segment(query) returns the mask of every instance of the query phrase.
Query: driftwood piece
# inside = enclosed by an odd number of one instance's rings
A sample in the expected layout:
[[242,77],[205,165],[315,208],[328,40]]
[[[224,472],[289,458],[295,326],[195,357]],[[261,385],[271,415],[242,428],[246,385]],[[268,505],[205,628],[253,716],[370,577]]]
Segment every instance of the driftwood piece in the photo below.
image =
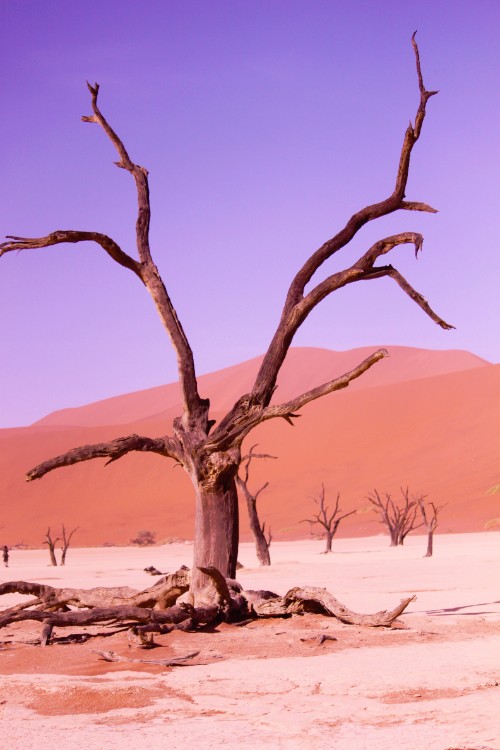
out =
[[402,613],[415,596],[402,600],[398,606],[389,611],[385,610],[372,614],[362,614],[351,611],[340,602],[324,588],[309,587],[307,588],[293,588],[283,597],[261,599],[259,598],[252,602],[252,608],[259,617],[280,616],[287,614],[298,614],[304,612],[315,612],[335,617],[340,621],[347,624],[375,627],[390,627]]
[[136,659],[124,657],[117,654],[113,651],[109,651],[93,650],[93,652],[99,655],[104,660],[110,662],[125,662],[149,664],[158,665],[166,667],[183,666],[190,660],[197,656],[201,652],[197,651],[179,657],[172,657],[168,659],[151,660],[141,659]]

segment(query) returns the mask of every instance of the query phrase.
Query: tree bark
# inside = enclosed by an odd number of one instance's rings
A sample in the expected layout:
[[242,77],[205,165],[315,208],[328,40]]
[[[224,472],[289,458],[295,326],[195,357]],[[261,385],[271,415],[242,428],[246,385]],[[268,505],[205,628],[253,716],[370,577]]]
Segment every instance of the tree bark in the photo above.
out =
[[234,579],[236,574],[239,534],[239,519],[238,498],[235,479],[232,477],[227,479],[222,486],[207,491],[201,486],[196,486],[196,500],[194,546],[194,556],[191,587],[189,587],[196,601],[202,591],[208,588],[213,588],[213,583],[210,577],[200,572],[199,568],[207,568],[214,567],[226,578]]
[[332,552],[332,544],[334,533],[331,531],[326,531],[326,543],[325,552],[323,553],[327,554]]
[[268,542],[261,526],[256,507],[256,497],[247,496],[247,507],[248,511],[250,528],[254,538],[257,557],[261,566],[269,566],[271,563]]
[[52,566],[57,566],[57,560],[55,554],[55,546],[59,539],[60,538],[52,539],[50,531],[50,526],[45,536],[46,536],[46,541],[43,543],[48,545],[49,553]]
[[426,557],[431,557],[433,554],[433,530],[429,530],[428,534],[427,543],[427,550],[425,556]]

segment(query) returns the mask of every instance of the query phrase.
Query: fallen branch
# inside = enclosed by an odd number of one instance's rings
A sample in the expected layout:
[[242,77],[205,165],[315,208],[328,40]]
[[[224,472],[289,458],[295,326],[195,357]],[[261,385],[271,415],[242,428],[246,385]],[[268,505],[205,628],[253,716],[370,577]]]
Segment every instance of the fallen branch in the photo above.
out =
[[158,665],[166,667],[182,666],[186,664],[186,662],[197,656],[201,652],[197,651],[193,652],[184,656],[177,657],[173,657],[169,659],[152,660],[128,658],[121,656],[112,651],[91,650],[100,656],[104,660],[108,662],[126,662]]
[[258,598],[252,602],[252,608],[259,617],[280,616],[287,614],[300,614],[306,612],[314,612],[334,617],[343,623],[357,625],[373,627],[390,627],[412,601],[416,599],[416,595],[403,600],[400,604],[392,610],[388,611],[384,610],[373,614],[362,614],[351,611],[341,603],[325,589],[314,587],[291,589],[284,597],[268,598]]

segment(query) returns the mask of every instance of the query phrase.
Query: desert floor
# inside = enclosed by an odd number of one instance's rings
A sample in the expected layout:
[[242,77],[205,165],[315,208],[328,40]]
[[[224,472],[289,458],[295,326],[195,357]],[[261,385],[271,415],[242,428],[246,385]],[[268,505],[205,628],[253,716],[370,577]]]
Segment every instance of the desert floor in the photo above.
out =
[[[83,746],[88,750],[129,747],[154,749],[195,747],[199,750],[214,747],[353,750],[406,747],[415,750],[447,750],[453,748],[500,750],[500,532],[436,536],[434,557],[425,559],[425,537],[411,536],[403,548],[389,549],[387,536],[334,540],[334,554],[322,556],[322,541],[276,543],[271,546],[272,567],[258,568],[252,544],[242,544],[238,577],[245,588],[267,588],[281,594],[296,585],[324,586],[350,608],[364,613],[394,607],[405,595],[418,595],[401,619],[404,627],[396,629],[360,629],[317,615],[255,622],[243,627],[221,625],[215,632],[193,633],[176,632],[156,638],[161,647],[145,651],[129,640],[126,632],[103,626],[76,630],[56,632],[54,645],[39,647],[40,626],[34,622],[9,626],[0,632],[0,729],[3,746],[11,749]],[[191,544],[175,544],[161,547],[69,549],[66,567],[49,567],[47,550],[11,552],[10,568],[0,570],[0,580],[29,580],[76,587],[128,585],[142,590],[156,581],[142,570],[150,564],[167,573],[191,562]],[[110,650],[132,659],[159,659],[200,650],[189,666],[169,668],[141,663],[107,663],[93,651]],[[5,608],[23,599],[9,594],[0,604]],[[320,634],[334,637],[319,644]],[[73,642],[77,633],[83,642]]]

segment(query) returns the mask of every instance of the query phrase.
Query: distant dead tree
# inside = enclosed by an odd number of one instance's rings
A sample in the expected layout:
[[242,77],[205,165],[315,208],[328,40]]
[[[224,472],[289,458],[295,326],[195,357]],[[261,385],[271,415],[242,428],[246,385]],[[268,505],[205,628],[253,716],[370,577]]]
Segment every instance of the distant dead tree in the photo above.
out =
[[417,514],[420,506],[418,497],[410,497],[408,488],[404,489],[400,487],[403,498],[403,505],[396,504],[389,493],[385,493],[385,500],[383,500],[376,489],[367,498],[374,507],[380,516],[380,520],[386,527],[389,533],[391,541],[389,546],[396,546],[403,545],[406,537],[411,531],[423,525],[423,523],[417,524]]
[[46,535],[46,539],[43,543],[48,545],[51,563],[52,566],[57,566],[57,562],[55,554],[55,546],[60,539],[58,537],[52,540],[50,528],[49,526]]
[[437,506],[432,502],[425,504],[425,495],[417,498],[418,505],[423,519],[423,523],[427,530],[428,537],[427,538],[427,549],[425,557],[431,557],[433,553],[433,535],[438,523],[438,514],[446,505]]
[[304,519],[299,523],[308,523],[311,525],[318,524],[322,526],[325,532],[326,547],[323,554],[329,554],[332,550],[332,540],[338,529],[340,522],[345,518],[357,512],[356,510],[340,515],[341,511],[339,507],[340,493],[338,493],[333,510],[330,515],[329,507],[325,503],[325,489],[322,483],[320,495],[312,498],[315,504],[319,506],[319,512],[309,519]]
[[67,535],[64,523],[62,525],[62,543],[61,548],[62,550],[60,566],[64,566],[65,564],[66,556],[68,548],[69,548],[72,537],[79,527],[76,527]]
[[249,453],[242,458],[241,463],[243,471],[243,477],[239,473],[236,477],[237,486],[244,495],[247,505],[250,526],[255,542],[257,558],[262,566],[269,566],[271,563],[269,549],[272,539],[271,529],[269,529],[266,538],[265,526],[265,522],[261,523],[258,515],[257,506],[257,500],[260,494],[270,485],[268,481],[253,494],[248,488],[249,472],[251,461],[255,458],[269,458],[274,459],[278,458],[269,454],[258,454],[253,452],[257,444],[251,447]]

